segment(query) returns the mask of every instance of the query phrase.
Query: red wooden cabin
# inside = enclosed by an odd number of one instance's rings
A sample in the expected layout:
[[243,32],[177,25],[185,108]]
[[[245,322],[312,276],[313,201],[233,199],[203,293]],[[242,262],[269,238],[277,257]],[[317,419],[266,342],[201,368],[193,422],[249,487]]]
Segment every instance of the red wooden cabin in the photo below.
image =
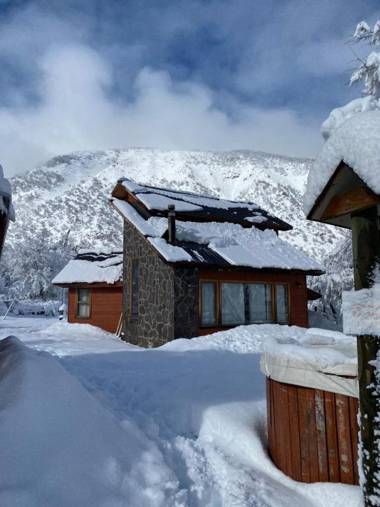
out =
[[81,251],[74,259],[70,261],[54,279],[52,284],[68,289],[68,323],[84,323],[94,325],[112,333],[116,332],[121,321],[123,288],[122,283],[122,270],[123,264],[122,251],[103,252]]

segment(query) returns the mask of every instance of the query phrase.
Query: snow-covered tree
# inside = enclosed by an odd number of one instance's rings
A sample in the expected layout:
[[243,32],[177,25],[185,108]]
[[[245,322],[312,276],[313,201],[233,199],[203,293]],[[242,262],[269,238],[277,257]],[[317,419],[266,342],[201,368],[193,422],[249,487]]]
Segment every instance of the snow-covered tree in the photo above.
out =
[[[372,97],[376,99],[380,99],[380,52],[375,51],[371,51],[369,55],[364,59],[358,58],[359,66],[352,74],[350,81],[350,85],[357,83],[359,81],[363,81],[364,83],[363,95]],[[363,21],[358,24],[354,34],[353,39],[356,42],[366,41],[371,46],[378,46],[380,43],[380,21],[377,21],[372,30],[366,22]]]
[[362,58],[356,54],[355,59],[357,66],[353,71],[350,80],[351,86],[360,82],[364,85],[362,91],[362,97],[354,100],[344,106],[333,110],[327,119],[322,125],[322,134],[325,139],[329,138],[332,132],[338,127],[347,119],[355,114],[370,110],[380,109],[380,51],[376,51],[375,47],[380,46],[380,21],[376,21],[372,29],[365,21],[361,21],[357,26],[351,41],[352,44],[358,44],[363,43],[368,44],[370,51],[368,55]]
[[0,290],[8,296],[19,299],[40,298],[44,299],[53,298],[57,298],[60,292],[59,289],[51,285],[51,281],[55,276],[75,253],[74,248],[66,240],[53,243],[46,242],[47,232],[43,230],[33,236],[25,237],[18,243],[16,249],[6,245],[0,269]]

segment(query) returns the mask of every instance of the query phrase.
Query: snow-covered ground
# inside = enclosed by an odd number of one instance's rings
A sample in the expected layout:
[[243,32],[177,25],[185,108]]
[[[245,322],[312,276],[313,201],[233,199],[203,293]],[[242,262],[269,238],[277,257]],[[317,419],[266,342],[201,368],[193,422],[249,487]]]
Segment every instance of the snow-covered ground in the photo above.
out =
[[1,322],[0,339],[14,334],[29,347],[15,340],[6,340],[0,344],[0,433],[3,437],[0,458],[0,505],[6,507],[30,507],[46,505],[50,507],[94,506],[231,507],[358,507],[360,503],[359,487],[334,484],[303,484],[292,481],[274,467],[267,455],[265,430],[266,420],[264,379],[259,370],[259,355],[263,342],[275,336],[299,340],[304,333],[302,329],[270,325],[250,326],[191,340],[177,340],[158,349],[145,350],[123,343],[111,335],[90,326],[69,324],[46,318],[12,317]]

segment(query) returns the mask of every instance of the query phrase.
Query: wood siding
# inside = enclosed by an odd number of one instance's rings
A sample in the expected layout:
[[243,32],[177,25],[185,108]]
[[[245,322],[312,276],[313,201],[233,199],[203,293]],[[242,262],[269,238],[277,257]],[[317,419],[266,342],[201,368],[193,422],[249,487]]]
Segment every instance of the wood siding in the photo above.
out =
[[73,323],[84,323],[96,326],[115,334],[122,310],[122,299],[123,291],[122,286],[112,286],[92,287],[87,285],[82,288],[90,289],[90,297],[91,301],[90,318],[85,318],[77,317],[77,289],[82,287],[69,287],[68,300],[68,322]]
[[[265,282],[273,284],[284,284],[288,286],[289,292],[289,325],[296,325],[302,327],[308,327],[307,288],[305,274],[295,272],[269,271],[261,270],[255,271],[233,270],[221,270],[201,269],[199,272],[199,281],[224,281],[247,282]],[[200,327],[198,331],[199,335],[203,335],[226,329],[226,327]]]
[[302,482],[340,482],[348,484],[358,484],[358,425],[357,421],[358,399],[325,391],[286,384],[267,378],[267,411],[269,454],[278,468],[293,479]]

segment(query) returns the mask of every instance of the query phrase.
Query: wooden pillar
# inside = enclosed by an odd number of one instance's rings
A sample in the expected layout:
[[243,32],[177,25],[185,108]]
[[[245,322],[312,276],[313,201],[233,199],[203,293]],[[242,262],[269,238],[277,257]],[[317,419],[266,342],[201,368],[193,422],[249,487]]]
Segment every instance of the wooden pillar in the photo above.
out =
[[[362,471],[361,478],[365,507],[380,506],[380,455],[379,446],[380,440],[378,434],[380,427],[378,416],[380,404],[378,399],[379,385],[374,364],[379,349],[380,341],[378,336],[362,335],[357,337],[360,412],[361,466]],[[358,290],[371,287],[373,283],[374,270],[380,258],[380,245],[377,221],[377,208],[373,207],[352,216],[352,235],[355,290]]]

